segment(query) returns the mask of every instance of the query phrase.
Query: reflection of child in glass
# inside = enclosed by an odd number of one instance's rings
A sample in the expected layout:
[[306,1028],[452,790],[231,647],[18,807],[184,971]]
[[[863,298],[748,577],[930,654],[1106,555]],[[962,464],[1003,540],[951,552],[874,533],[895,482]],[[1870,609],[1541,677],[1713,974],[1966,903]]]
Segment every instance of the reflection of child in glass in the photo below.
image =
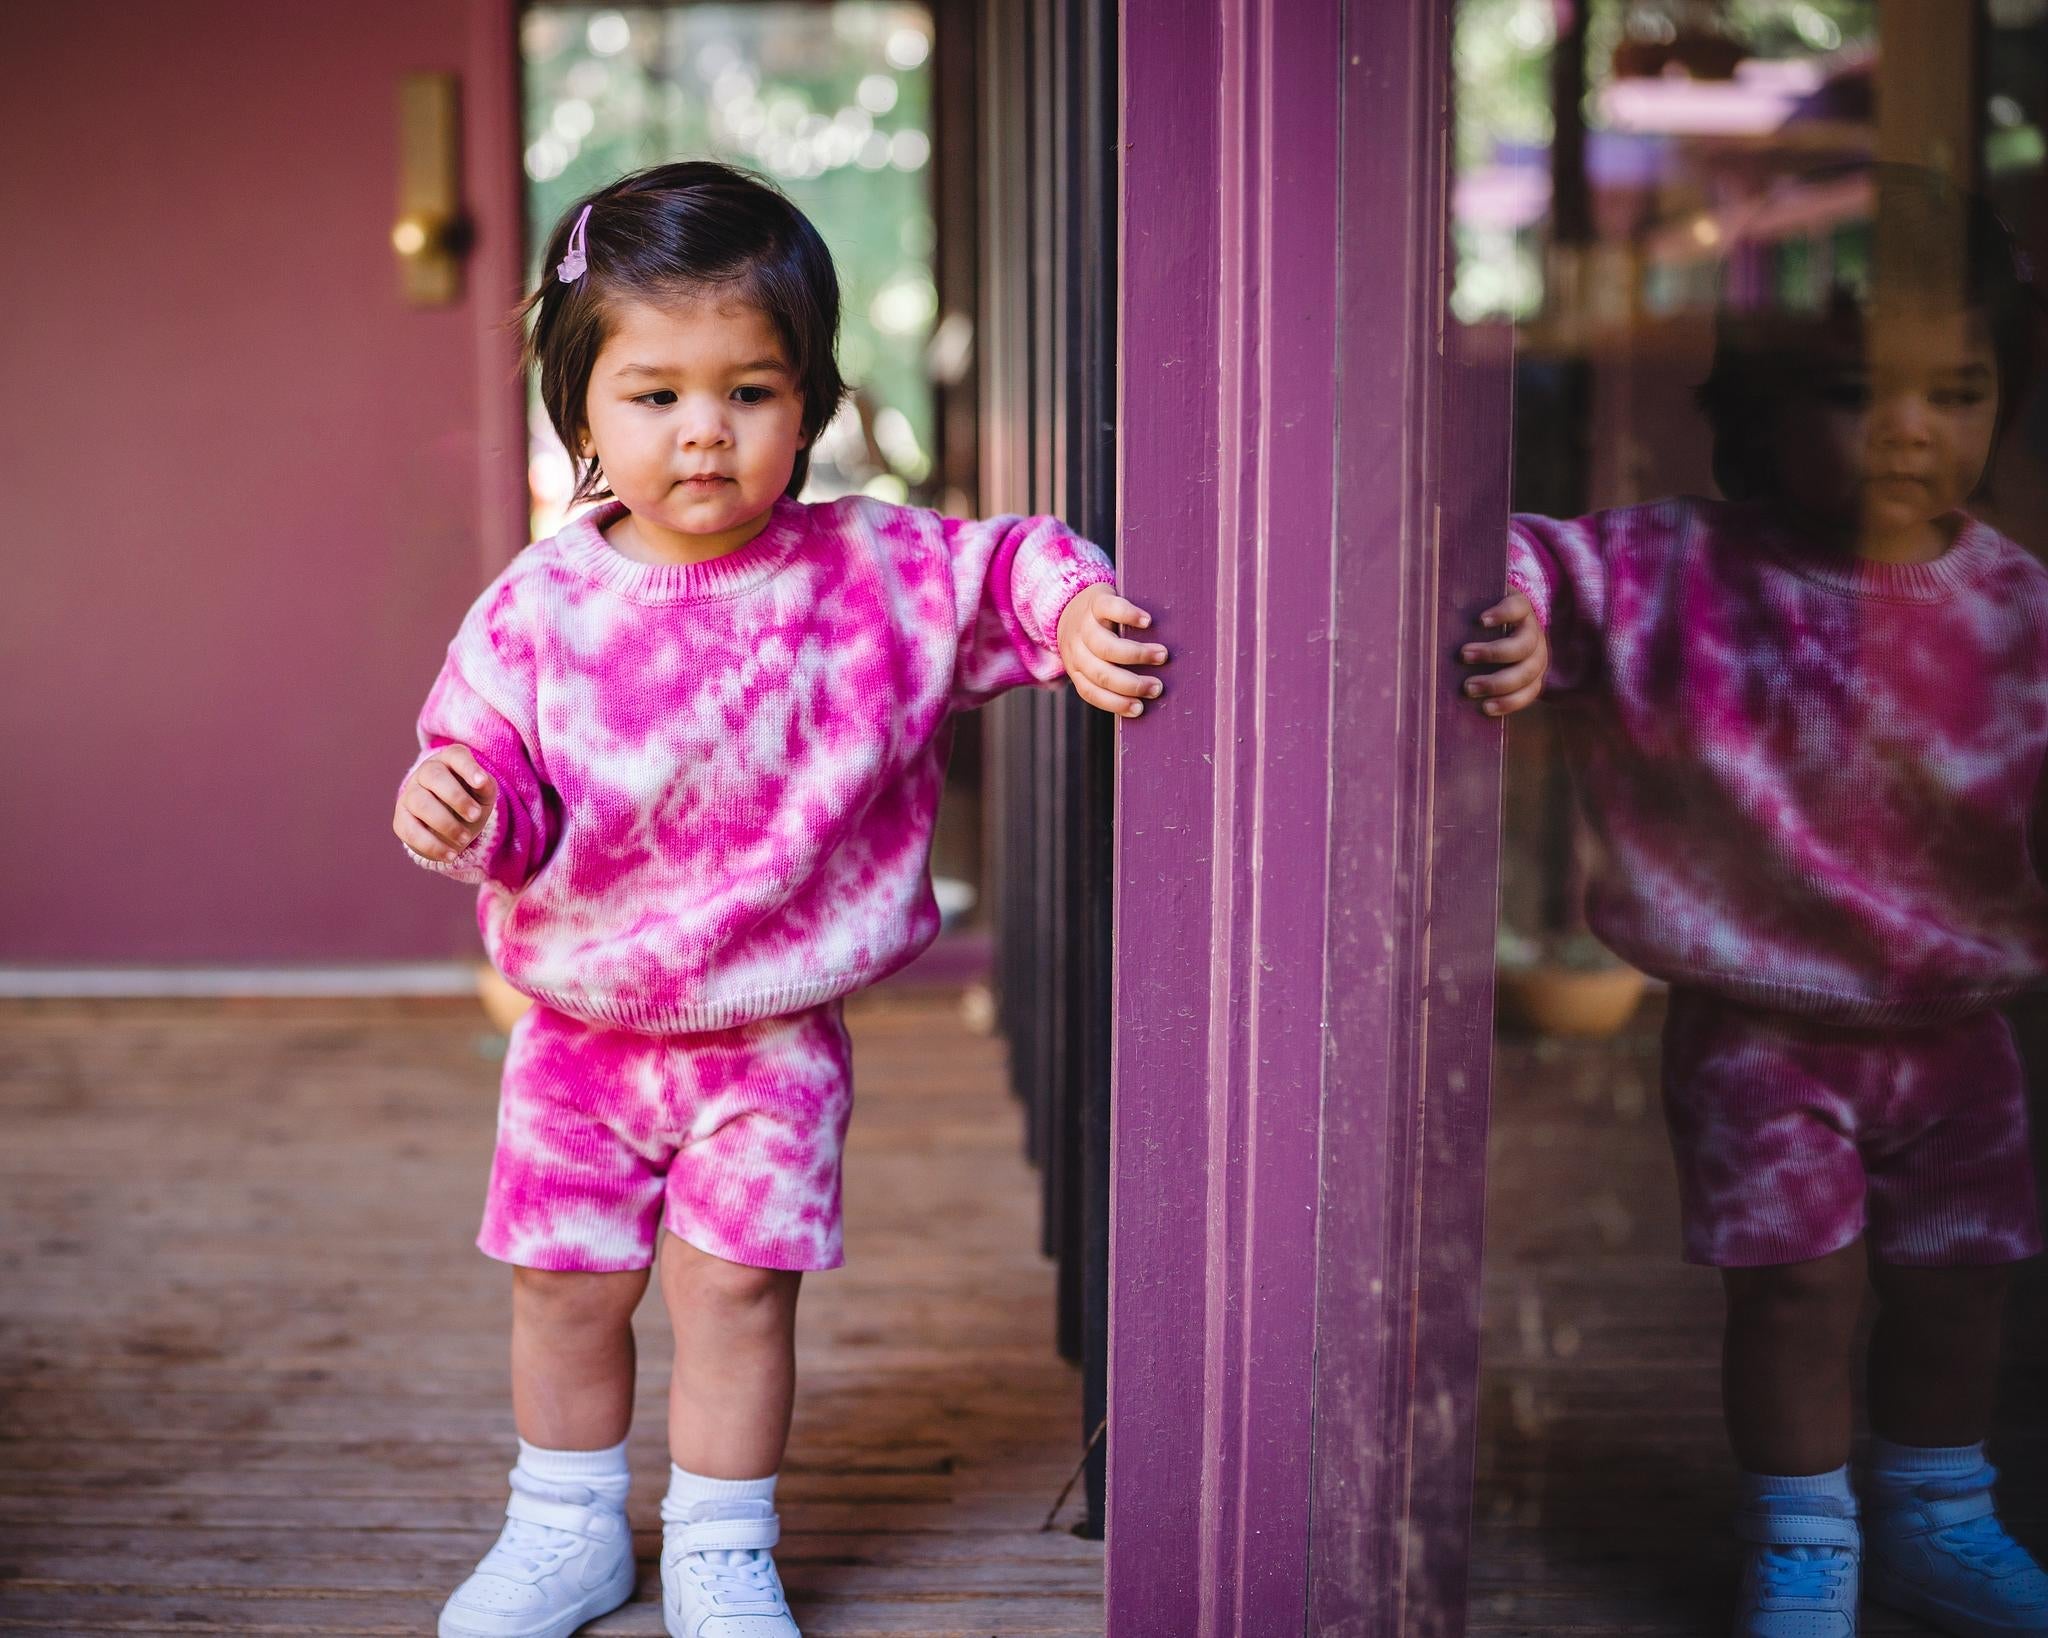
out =
[[801,1276],[841,1262],[840,1151],[852,1098],[841,998],[909,961],[939,926],[927,865],[953,713],[1020,685],[1069,679],[1090,703],[1133,717],[1161,685],[1128,667],[1163,663],[1164,649],[1115,634],[1149,618],[1116,595],[1108,559],[1051,518],[962,521],[864,498],[799,504],[811,444],[839,405],[837,281],[825,246],[795,206],[755,179],[710,163],[681,163],[623,178],[571,211],[553,233],[531,310],[542,397],[596,506],[518,556],[464,620],[420,719],[421,753],[401,791],[393,828],[422,865],[481,886],[480,917],[493,962],[539,1004],[518,1022],[508,1052],[481,1249],[513,1266],[512,1389],[520,1448],[503,1535],[441,1613],[442,1638],[561,1638],[630,1597],[636,1581],[624,1442],[635,1394],[632,1316],[657,1255],[675,1341],[661,1575],[665,1628],[677,1638],[797,1638],[770,1551],[779,1533],[773,1494],[794,1398],[793,1323]]
[[[1967,511],[2031,370],[2038,300],[1997,217],[1925,173],[1879,168],[1880,272],[1867,302],[1837,289],[1822,312],[1722,312],[1714,370],[1702,391],[1725,501],[1683,498],[1564,521],[1518,516],[1510,533],[1510,595],[1481,619],[1506,635],[1467,647],[1464,660],[1500,666],[1465,685],[1492,715],[1559,694],[1565,746],[1600,853],[1587,899],[1592,928],[1622,956],[1672,984],[1663,1073],[1689,1259],[1725,1271],[1725,1410],[1743,1477],[1737,1531],[1749,1546],[1735,1631],[1753,1638],[1848,1638],[1860,1579],[1869,1595],[1960,1634],[2048,1634],[2048,1578],[1998,1523],[1985,1454],[2008,1265],[2041,1249],[2020,1066],[1999,1004],[2048,974],[2048,909],[2034,837],[2048,737],[2048,571]],[[1873,1444],[1861,1518],[1849,1481],[1852,1347],[1867,1272],[1882,1304],[1868,1363]]]

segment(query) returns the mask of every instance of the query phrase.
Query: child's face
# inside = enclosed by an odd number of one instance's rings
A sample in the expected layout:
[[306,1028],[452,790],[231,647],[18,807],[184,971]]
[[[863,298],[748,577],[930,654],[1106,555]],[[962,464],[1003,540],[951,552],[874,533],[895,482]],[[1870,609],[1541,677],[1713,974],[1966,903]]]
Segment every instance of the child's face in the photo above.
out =
[[1776,430],[1779,483],[1785,497],[1803,512],[1853,533],[1864,548],[1881,548],[1923,535],[1932,521],[1964,504],[1975,489],[1991,455],[1998,405],[1995,360],[1981,314],[1957,313],[1948,315],[1902,314],[1868,327],[1862,336],[1839,333],[1791,371]]
[[615,306],[611,330],[594,363],[586,399],[586,433],[613,491],[642,527],[685,537],[719,536],[739,530],[765,514],[786,488],[802,445],[803,400],[780,338],[768,317],[753,305],[681,298],[658,305],[632,299]]

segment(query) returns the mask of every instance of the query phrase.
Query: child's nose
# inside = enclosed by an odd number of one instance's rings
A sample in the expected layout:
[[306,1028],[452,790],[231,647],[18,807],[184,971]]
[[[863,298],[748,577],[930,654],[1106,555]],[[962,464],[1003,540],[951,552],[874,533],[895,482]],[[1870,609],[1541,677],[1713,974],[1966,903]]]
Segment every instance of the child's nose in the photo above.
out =
[[692,407],[681,420],[678,430],[679,443],[685,448],[705,448],[720,445],[727,441],[727,430],[722,405],[704,404]]
[[1921,393],[1901,393],[1880,400],[1877,408],[1876,429],[1879,442],[1890,444],[1919,444],[1929,441],[1932,431],[1931,417],[1926,399]]

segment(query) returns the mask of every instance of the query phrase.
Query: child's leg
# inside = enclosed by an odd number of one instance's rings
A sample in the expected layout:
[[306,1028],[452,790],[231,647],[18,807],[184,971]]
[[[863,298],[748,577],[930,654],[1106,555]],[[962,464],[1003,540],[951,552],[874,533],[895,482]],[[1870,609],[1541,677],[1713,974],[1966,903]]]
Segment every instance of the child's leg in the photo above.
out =
[[1687,1260],[1721,1268],[1728,1302],[1723,1349],[1723,1400],[1729,1435],[1741,1468],[1734,1533],[1744,1543],[1732,1629],[1737,1638],[1851,1638],[1855,1630],[1860,1536],[1847,1467],[1851,1429],[1851,1362],[1855,1330],[1867,1277],[1862,1243],[1865,1173],[1852,1136],[1869,1072],[1852,1044],[1794,1021],[1680,988],[1671,997],[1664,1042],[1664,1091],[1680,1185]]
[[1855,1629],[1859,1535],[1847,1466],[1851,1435],[1851,1355],[1866,1276],[1862,1248],[1859,1242],[1827,1255],[1790,1263],[1723,1270],[1728,1306],[1724,1336],[1723,1393],[1728,1431],[1740,1468],[1735,1532],[1746,1545],[1737,1592],[1733,1638],[1784,1638],[1790,1634],[1850,1638]]
[[673,1235],[665,1235],[660,1277],[676,1341],[669,1418],[672,1465],[669,1492],[663,1503],[664,1540],[661,1564],[665,1626],[675,1638],[698,1638],[743,1620],[748,1638],[799,1638],[770,1551],[780,1539],[774,1492],[789,1428],[794,1392],[794,1322],[801,1272],[753,1267],[708,1254]]
[[1869,1368],[1869,1414],[1872,1431],[1895,1444],[1924,1447],[1951,1447],[1980,1443],[1989,1433],[2010,1271],[2005,1265],[1944,1268],[1901,1267],[1876,1261],[1872,1268],[1881,1306],[1871,1341]]
[[635,1362],[630,1318],[648,1282],[647,1270],[620,1273],[556,1272],[514,1267],[512,1351],[513,1410],[521,1441],[503,1532],[472,1575],[449,1597],[438,1622],[439,1638],[561,1638],[630,1598],[636,1576],[631,1534],[624,1512],[628,1483],[624,1438],[630,1421]]
[[664,1539],[661,1566],[665,1625],[674,1638],[705,1638],[744,1627],[748,1638],[798,1638],[770,1551],[780,1537],[774,1494],[795,1395],[794,1319],[803,1270],[834,1268],[841,1262],[840,1160],[851,1104],[850,1043],[836,1004],[677,1041],[675,1055],[681,1147],[669,1174],[660,1269],[676,1345],[670,1404],[671,1484],[662,1508]]
[[738,1480],[768,1476],[779,1470],[791,1420],[795,1381],[794,1324],[801,1272],[749,1267],[712,1256],[667,1233],[660,1261],[662,1290],[676,1341],[669,1412],[670,1449],[676,1466],[703,1477]]
[[1866,1492],[1871,1598],[1912,1613],[1959,1638],[2009,1638],[2048,1634],[2048,1573],[2004,1531],[1993,1502],[1996,1471],[1986,1459],[1983,1442],[1991,1417],[2008,1273],[2003,1265],[1932,1268],[1888,1266],[1874,1267],[1883,1307],[1871,1349],[1871,1416],[1873,1432]]
[[1859,1242],[1826,1256],[1795,1263],[1723,1271],[1727,1302],[1723,1363],[1723,1398],[1730,1439],[1740,1466],[1753,1475],[1814,1475],[1839,1469],[1848,1461],[1851,1438],[1851,1373],[1854,1336],[1866,1279],[1864,1250]]
[[514,1415],[519,1435],[531,1444],[553,1450],[599,1450],[625,1439],[631,1419],[636,1360],[631,1318],[648,1284],[648,1270],[607,1273],[561,1272],[514,1268],[511,1368]]
[[1994,1503],[1995,1474],[1982,1446],[1991,1418],[2009,1266],[2042,1245],[2028,1141],[2025,1079],[2005,1020],[1987,1013],[1901,1034],[1893,1041],[1894,1087],[1889,1123],[1871,1166],[1871,1242],[1881,1304],[1870,1367],[1872,1440],[1865,1495],[1871,1596],[1966,1638],[2048,1635],[2048,1574],[2003,1530]]
[[630,1319],[647,1286],[658,1227],[667,1145],[648,1118],[650,1067],[659,1072],[663,1043],[623,1031],[603,1029],[539,1006],[521,1017],[508,1044],[496,1151],[479,1246],[514,1267],[511,1366],[514,1417],[521,1439],[501,1536],[441,1611],[440,1638],[561,1638],[631,1597],[637,1571],[625,1507],[630,1482],[624,1441],[631,1415],[635,1361]]

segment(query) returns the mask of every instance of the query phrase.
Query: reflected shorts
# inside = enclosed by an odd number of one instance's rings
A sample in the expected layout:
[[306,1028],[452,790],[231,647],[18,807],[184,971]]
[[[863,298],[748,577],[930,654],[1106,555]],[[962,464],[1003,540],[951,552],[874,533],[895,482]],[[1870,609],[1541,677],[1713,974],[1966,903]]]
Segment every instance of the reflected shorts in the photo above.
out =
[[2001,1014],[1990,1010],[1938,1024],[1872,1029],[1828,1025],[1739,1005],[1696,990],[1674,988],[1664,1034],[1663,1095],[1678,1169],[1686,1260],[1718,1267],[1748,1267],[1802,1261],[1830,1254],[1866,1235],[1873,1254],[1891,1264],[1934,1267],[2005,1263],[2033,1255],[2042,1245],[2029,1145],[2024,1080],[2010,1028]]
[[692,1246],[719,1258],[759,1268],[820,1271],[842,1264],[841,1153],[851,1111],[851,1053],[838,1001],[800,1013],[687,1036],[660,1037],[599,1025],[536,1004],[513,1028],[504,1069],[496,1146],[479,1246],[490,1257],[530,1269],[602,1272],[636,1270],[651,1266],[661,1224]]

